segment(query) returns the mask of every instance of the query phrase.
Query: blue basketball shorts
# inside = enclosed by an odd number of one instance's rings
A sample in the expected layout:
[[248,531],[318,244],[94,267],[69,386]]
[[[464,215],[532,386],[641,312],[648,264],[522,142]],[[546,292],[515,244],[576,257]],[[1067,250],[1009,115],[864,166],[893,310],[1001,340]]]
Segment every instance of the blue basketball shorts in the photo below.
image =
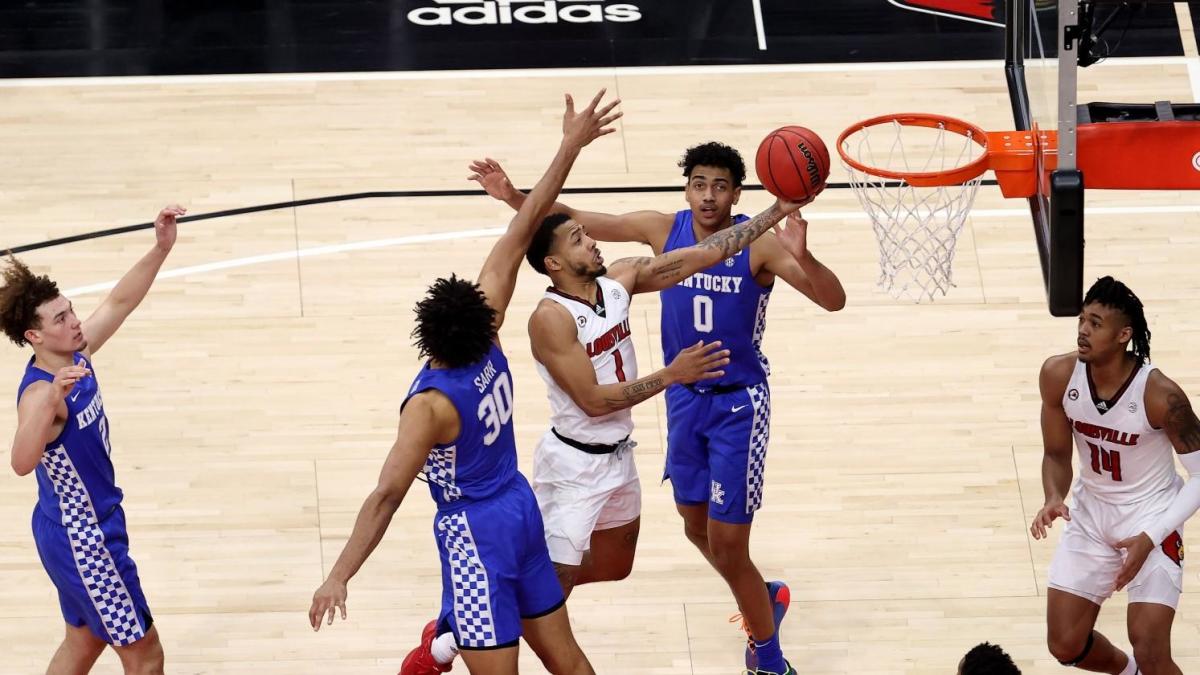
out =
[[140,584],[135,563],[130,556],[123,509],[119,506],[97,523],[89,524],[82,521],[77,526],[67,527],[43,514],[39,508],[34,509],[32,524],[35,543],[43,565],[57,590],[63,618],[67,624],[78,627],[86,625],[99,639],[115,646],[126,646],[144,637],[152,624],[152,618]]
[[762,503],[765,465],[770,423],[770,393],[766,381],[753,386],[720,393],[673,386],[666,391],[668,437],[664,480],[671,479],[675,502],[687,505],[708,503],[709,517],[718,521],[737,524],[750,523]]
[[533,492],[523,475],[518,473],[510,485],[492,496],[457,509],[440,510],[435,517],[434,530],[440,554],[443,584],[442,607],[439,623],[450,627],[460,649],[493,649],[515,646],[522,634],[522,621],[548,615],[563,605],[564,596],[547,549],[542,518]]

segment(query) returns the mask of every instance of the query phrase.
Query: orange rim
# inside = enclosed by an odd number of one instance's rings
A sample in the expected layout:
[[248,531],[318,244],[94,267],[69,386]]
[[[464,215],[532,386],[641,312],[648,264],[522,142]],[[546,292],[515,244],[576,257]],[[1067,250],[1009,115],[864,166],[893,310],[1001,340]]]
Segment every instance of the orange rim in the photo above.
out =
[[[843,161],[848,165],[865,174],[897,180],[903,180],[913,186],[928,187],[962,184],[984,173],[988,169],[989,160],[987,132],[975,125],[958,119],[936,114],[920,113],[893,113],[872,118],[855,124],[843,131],[837,140],[837,149]],[[921,172],[892,171],[866,165],[849,156],[845,147],[848,136],[864,129],[894,122],[907,126],[916,126],[930,128],[943,128],[947,131],[968,137],[983,148],[983,153],[976,159],[965,165],[948,170]]]

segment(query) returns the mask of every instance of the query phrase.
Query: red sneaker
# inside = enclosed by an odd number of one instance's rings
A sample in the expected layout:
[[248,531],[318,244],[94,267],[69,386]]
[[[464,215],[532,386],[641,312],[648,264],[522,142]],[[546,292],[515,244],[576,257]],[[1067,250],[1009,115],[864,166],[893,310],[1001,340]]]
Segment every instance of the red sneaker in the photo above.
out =
[[409,652],[402,663],[399,675],[434,675],[451,671],[454,664],[440,664],[435,661],[431,651],[432,642],[436,637],[437,620],[429,622],[424,628],[422,632],[420,645]]

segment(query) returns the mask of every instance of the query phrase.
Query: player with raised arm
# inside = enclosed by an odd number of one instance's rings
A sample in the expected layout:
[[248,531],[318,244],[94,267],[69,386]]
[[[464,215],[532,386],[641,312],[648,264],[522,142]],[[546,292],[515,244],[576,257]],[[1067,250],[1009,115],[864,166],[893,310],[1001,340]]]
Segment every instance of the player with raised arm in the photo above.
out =
[[66,634],[48,667],[47,673],[87,673],[106,647],[112,645],[126,673],[163,673],[164,653],[128,545],[122,490],[116,485],[106,413],[94,367],[94,356],[143,300],[176,241],[177,219],[187,211],[175,205],[164,208],[155,219],[155,245],[118,282],[102,303],[86,320],[80,321],[71,302],[48,277],[34,274],[22,263],[10,257],[0,290],[0,327],[13,343],[34,349],[17,392],[18,427],[12,444],[11,466],[18,476],[36,472],[39,498],[31,519],[34,538],[41,561],[56,589]]
[[332,623],[336,611],[346,614],[347,584],[378,544],[417,474],[423,472],[438,508],[433,524],[442,566],[443,599],[440,620],[425,629],[421,646],[405,660],[403,673],[448,671],[433,658],[430,645],[437,623],[448,626],[469,670],[480,674],[517,673],[519,639],[523,636],[553,674],[585,675],[594,672],[572,635],[562,594],[545,546],[542,521],[531,488],[518,470],[513,424],[514,386],[497,336],[513,292],[520,263],[538,223],[556,197],[581,149],[596,138],[614,130],[606,127],[621,115],[611,112],[617,101],[599,108],[603,90],[578,114],[569,95],[563,119],[563,140],[549,168],[493,248],[474,283],[454,276],[436,280],[417,306],[416,345],[426,360],[401,406],[398,432],[376,487],[363,504],[350,537],[324,583],[315,591],[308,615],[315,631],[323,620]]
[[[790,672],[779,645],[778,628],[790,601],[790,591],[781,580],[766,584],[748,553],[752,519],[762,504],[770,417],[769,367],[761,350],[768,300],[777,277],[829,312],[843,308],[846,297],[838,277],[815,257],[807,246],[808,223],[793,214],[772,236],[761,237],[743,250],[661,291],[664,363],[699,341],[720,342],[732,359],[720,378],[669,387],[666,393],[668,442],[665,476],[671,479],[677,509],[683,519],[685,535],[727,582],[742,614],[747,637],[746,666],[769,674]],[[689,247],[749,219],[731,212],[741,197],[746,165],[735,149],[712,141],[688,149],[680,163],[686,178],[685,195],[689,208],[673,213],[641,211],[618,215],[582,211],[557,202],[551,212],[565,214],[598,241],[635,241],[649,245],[656,255]],[[489,194],[517,209],[525,199],[497,164],[483,183]]]

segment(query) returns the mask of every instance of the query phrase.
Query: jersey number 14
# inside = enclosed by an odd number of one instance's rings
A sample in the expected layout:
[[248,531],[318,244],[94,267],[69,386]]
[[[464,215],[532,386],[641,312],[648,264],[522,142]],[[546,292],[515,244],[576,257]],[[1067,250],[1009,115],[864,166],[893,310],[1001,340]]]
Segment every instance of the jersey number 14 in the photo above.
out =
[[1087,444],[1090,450],[1091,467],[1095,473],[1100,474],[1107,472],[1111,474],[1113,480],[1118,482],[1122,481],[1122,476],[1120,458],[1120,453],[1117,451],[1109,451],[1089,442]]

